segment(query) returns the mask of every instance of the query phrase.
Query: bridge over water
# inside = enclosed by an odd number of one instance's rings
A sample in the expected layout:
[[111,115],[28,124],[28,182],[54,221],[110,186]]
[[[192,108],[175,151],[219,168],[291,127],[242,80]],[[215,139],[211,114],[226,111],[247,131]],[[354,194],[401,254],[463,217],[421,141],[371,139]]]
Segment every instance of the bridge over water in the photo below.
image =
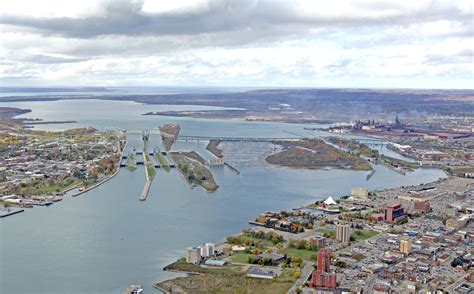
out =
[[213,140],[233,142],[268,142],[288,140],[296,140],[307,139],[309,138],[295,137],[245,137],[223,136],[203,136],[185,135],[181,135],[177,137],[177,141],[206,141]]
[[[194,135],[179,135],[176,140],[179,141],[207,141],[214,140],[232,142],[269,142],[291,140],[306,140],[311,138],[303,135],[290,132],[285,132],[293,136],[281,137],[253,137],[231,136],[216,136]],[[362,144],[376,145],[383,146],[390,144],[385,139],[372,138],[357,138],[353,140],[355,140]],[[141,130],[128,130],[124,132],[129,135],[143,135],[145,131]],[[155,130],[147,131],[148,134],[155,135],[160,135],[160,131],[157,129],[153,129]]]

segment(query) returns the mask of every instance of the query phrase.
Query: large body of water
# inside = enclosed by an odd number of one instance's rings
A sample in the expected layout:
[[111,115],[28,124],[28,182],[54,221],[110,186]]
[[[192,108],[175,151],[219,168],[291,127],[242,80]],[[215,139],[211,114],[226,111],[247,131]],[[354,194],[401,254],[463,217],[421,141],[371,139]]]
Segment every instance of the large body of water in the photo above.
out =
[[[263,143],[257,144],[226,143],[226,159],[239,168],[240,176],[226,168],[213,168],[213,173],[220,187],[216,193],[206,193],[201,188],[190,189],[175,169],[169,172],[158,170],[147,200],[143,202],[138,200],[145,181],[143,166],[132,172],[122,169],[118,175],[103,185],[78,197],[68,197],[50,207],[38,207],[0,220],[0,293],[121,293],[129,284],[140,283],[147,292],[155,292],[151,283],[176,276],[162,271],[162,267],[183,255],[186,247],[207,242],[217,242],[247,226],[247,222],[263,211],[287,209],[300,206],[330,196],[348,195],[352,187],[364,187],[370,189],[382,189],[433,181],[445,175],[442,171],[434,169],[421,169],[403,176],[380,166],[370,180],[366,181],[366,172],[335,170],[309,171],[275,167],[264,164],[263,157],[269,146]],[[303,125],[293,124],[144,116],[139,114],[149,111],[192,109],[203,109],[195,106],[170,106],[144,105],[136,103],[92,100],[68,101],[0,103],[0,106],[13,106],[33,109],[23,117],[51,120],[77,120],[77,124],[51,125],[37,125],[42,129],[52,130],[84,126],[91,126],[101,129],[155,129],[165,123],[180,123],[183,134],[261,137],[293,137],[288,132],[308,135],[313,132],[303,130]],[[211,155],[204,150],[206,142],[195,143],[176,142],[175,149],[197,150],[208,159]],[[129,148],[140,148],[140,137],[128,136]],[[160,145],[160,138],[152,136],[151,147]]]

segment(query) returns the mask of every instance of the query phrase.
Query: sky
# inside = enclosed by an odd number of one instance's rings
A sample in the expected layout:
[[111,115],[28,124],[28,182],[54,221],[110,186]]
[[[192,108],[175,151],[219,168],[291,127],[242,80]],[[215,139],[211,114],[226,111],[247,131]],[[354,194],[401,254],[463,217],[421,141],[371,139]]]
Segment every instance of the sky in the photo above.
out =
[[285,0],[117,0],[96,1],[2,0],[0,6],[0,86],[237,86],[260,87],[437,88],[474,88],[474,1],[384,0],[334,0],[328,1],[306,0],[297,1]]

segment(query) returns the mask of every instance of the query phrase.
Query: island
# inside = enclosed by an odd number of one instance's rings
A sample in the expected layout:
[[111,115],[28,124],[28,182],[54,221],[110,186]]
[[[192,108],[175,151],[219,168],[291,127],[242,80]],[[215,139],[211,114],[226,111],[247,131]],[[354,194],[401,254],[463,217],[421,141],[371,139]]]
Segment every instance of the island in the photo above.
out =
[[216,183],[211,172],[203,165],[202,161],[198,159],[200,155],[196,156],[197,152],[170,152],[169,154],[171,158],[175,163],[179,170],[183,176],[192,187],[199,185],[203,188],[208,192],[212,192],[217,190],[219,186]]
[[372,168],[368,161],[360,157],[338,149],[318,138],[312,138],[312,139],[293,141],[278,141],[274,143],[279,146],[283,149],[283,150],[268,156],[265,160],[270,164],[295,168],[314,169],[332,168],[339,169],[347,169],[367,171],[372,170]]

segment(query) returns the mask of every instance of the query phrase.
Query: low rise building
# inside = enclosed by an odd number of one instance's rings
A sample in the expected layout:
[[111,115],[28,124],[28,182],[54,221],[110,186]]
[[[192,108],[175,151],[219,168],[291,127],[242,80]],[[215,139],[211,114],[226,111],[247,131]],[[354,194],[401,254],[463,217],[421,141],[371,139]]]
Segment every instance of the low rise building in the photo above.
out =
[[402,220],[406,219],[407,216],[405,211],[401,204],[394,204],[387,206],[384,211],[384,217],[385,221],[393,223],[397,223]]
[[411,250],[411,242],[408,240],[401,240],[400,243],[400,252],[405,254],[409,254]]
[[247,275],[248,277],[264,279],[272,279],[277,276],[276,272],[273,271],[268,269],[263,269],[255,267],[252,267],[247,273]]
[[363,188],[352,188],[351,192],[351,196],[356,198],[367,199],[368,197],[368,190]]
[[201,255],[201,249],[198,247],[189,247],[186,252],[186,261],[189,263],[195,264],[199,264],[200,263],[202,258]]
[[418,201],[414,203],[414,210],[418,212],[422,212],[425,213],[431,211],[430,203],[426,201]]

